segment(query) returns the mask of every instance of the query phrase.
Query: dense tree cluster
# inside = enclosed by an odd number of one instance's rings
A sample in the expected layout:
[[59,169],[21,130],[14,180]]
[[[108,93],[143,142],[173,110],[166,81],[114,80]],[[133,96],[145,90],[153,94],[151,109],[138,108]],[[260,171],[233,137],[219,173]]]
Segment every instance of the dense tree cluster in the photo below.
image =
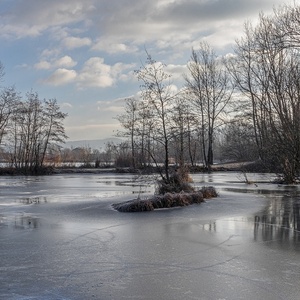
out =
[[147,52],[147,60],[136,73],[138,79],[141,83],[141,98],[127,98],[125,105],[125,113],[117,117],[124,129],[120,134],[130,140],[132,167],[143,167],[150,164],[157,166],[164,165],[159,172],[165,185],[171,183],[174,177],[170,172],[170,165],[176,163],[182,172],[186,163],[193,166],[200,160],[209,171],[213,162],[213,146],[216,132],[224,123],[225,117],[230,108],[230,102],[233,89],[231,78],[226,70],[226,66],[223,60],[219,60],[217,56],[208,44],[203,43],[197,51],[193,50],[188,66],[188,73],[184,76],[185,86],[178,90],[172,81],[171,75],[166,72],[166,65],[156,61]]
[[9,165],[27,174],[37,174],[43,172],[47,160],[53,151],[58,152],[58,145],[62,143],[66,138],[63,122],[67,114],[62,113],[56,99],[40,100],[38,94],[34,92],[28,92],[24,100],[16,91],[14,87],[3,89],[0,94],[0,141],[2,156]]
[[258,25],[245,24],[245,35],[236,42],[234,53],[230,58],[219,58],[208,44],[202,43],[198,50],[193,50],[187,66],[188,73],[184,75],[185,85],[178,91],[171,82],[171,75],[166,72],[163,64],[155,61],[147,52],[147,61],[136,73],[141,83],[141,97],[126,99],[125,113],[118,118],[123,127],[122,135],[128,138],[131,150],[132,166],[142,166],[150,162],[163,163],[164,168],[162,176],[165,181],[169,181],[169,166],[173,159],[180,166],[186,164],[193,165],[200,161],[209,170],[214,161],[214,143],[218,140],[224,158],[241,160],[260,159],[261,163],[271,171],[280,173],[284,182],[292,183],[298,180],[300,168],[300,29],[300,7],[286,5],[277,10],[270,16],[260,15]]
[[230,63],[229,69],[236,83],[238,90],[247,98],[249,105],[248,113],[251,117],[255,135],[257,150],[262,161],[274,168],[274,166],[282,173],[283,181],[291,183],[298,179],[300,168],[300,63],[299,57],[300,35],[300,8],[284,6],[279,10],[275,10],[273,16],[260,15],[259,24],[254,28],[248,23],[245,27],[245,36],[236,43],[235,56]]

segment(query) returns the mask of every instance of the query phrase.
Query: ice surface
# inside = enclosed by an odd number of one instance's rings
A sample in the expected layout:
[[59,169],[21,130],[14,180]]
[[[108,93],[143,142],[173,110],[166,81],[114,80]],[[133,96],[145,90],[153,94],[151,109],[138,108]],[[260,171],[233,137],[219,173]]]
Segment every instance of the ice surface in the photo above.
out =
[[136,197],[139,192],[142,198],[153,193],[154,187],[141,182],[142,186],[131,175],[99,174],[60,175],[39,177],[0,177],[0,299],[25,300],[45,300],[52,299],[63,300],[102,299],[241,299],[299,299],[300,261],[300,191],[298,186],[279,186],[269,183],[270,176],[263,174],[251,175],[256,184],[246,185],[238,173],[215,173],[208,175],[197,174],[193,176],[195,186],[214,185],[221,196],[201,204],[182,208],[166,209],[145,213],[120,213],[113,210],[111,204]]

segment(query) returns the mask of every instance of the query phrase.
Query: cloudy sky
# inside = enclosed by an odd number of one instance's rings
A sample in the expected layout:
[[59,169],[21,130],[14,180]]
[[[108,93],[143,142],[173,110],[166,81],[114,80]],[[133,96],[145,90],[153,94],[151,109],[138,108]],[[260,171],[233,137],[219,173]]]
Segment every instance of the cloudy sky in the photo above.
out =
[[133,74],[145,60],[145,47],[153,58],[166,64],[169,72],[176,78],[180,77],[189,58],[192,47],[197,48],[199,41],[206,40],[219,54],[231,53],[235,39],[242,36],[244,22],[248,20],[255,22],[260,12],[270,13],[273,8],[284,2],[280,0],[129,0],[0,0],[0,60],[5,68],[5,76],[1,86],[14,86],[23,94],[31,90],[38,92],[40,98],[56,98],[62,110],[69,114],[64,124],[70,140],[100,139],[113,136],[118,124],[114,117],[122,112],[124,98],[135,95],[139,92],[139,84]]

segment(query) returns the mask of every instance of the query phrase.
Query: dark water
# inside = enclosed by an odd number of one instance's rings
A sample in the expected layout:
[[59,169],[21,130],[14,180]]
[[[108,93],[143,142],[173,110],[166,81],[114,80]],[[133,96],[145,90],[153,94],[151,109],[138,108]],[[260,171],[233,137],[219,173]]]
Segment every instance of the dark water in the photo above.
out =
[[208,175],[193,175],[195,187],[214,185],[219,193],[219,197],[198,205],[181,208],[134,214],[119,213],[110,208],[113,203],[131,199],[138,196],[146,198],[154,192],[155,186],[147,180],[128,175],[105,174],[65,175],[38,177],[0,177],[0,299],[24,300],[53,299],[202,299],[299,299],[300,287],[300,241],[299,237],[300,219],[300,189],[296,186],[280,186],[269,183],[273,176],[264,174],[252,174],[250,179],[255,183],[250,185],[243,183],[243,177],[237,173],[215,173]]

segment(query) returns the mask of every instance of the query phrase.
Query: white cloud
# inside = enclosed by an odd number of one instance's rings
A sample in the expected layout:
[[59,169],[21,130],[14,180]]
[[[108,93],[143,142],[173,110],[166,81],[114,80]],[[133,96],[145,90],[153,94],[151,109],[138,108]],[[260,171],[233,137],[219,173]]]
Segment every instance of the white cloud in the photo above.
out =
[[57,69],[51,76],[47,78],[44,82],[51,85],[58,86],[64,85],[69,83],[75,80],[77,76],[77,75],[76,71],[72,70],[65,69],[63,68],[59,68],[61,69]]
[[77,81],[79,88],[92,87],[99,87],[103,88],[110,87],[114,84],[123,71],[133,66],[121,63],[117,63],[111,66],[104,63],[104,59],[100,57],[92,57],[86,61],[82,69],[79,73]]
[[71,68],[75,66],[76,64],[77,66],[77,62],[74,61],[70,56],[66,55],[67,56],[62,57],[54,62],[53,65],[56,67],[60,67]]
[[35,69],[40,70],[47,70],[51,68],[51,64],[47,61],[43,60],[45,61],[40,61],[40,62],[35,64],[34,67]]
[[39,62],[34,65],[34,68],[38,70],[47,70],[55,68],[71,68],[77,65],[77,62],[73,60],[70,56],[66,55],[58,59],[53,59],[49,61],[45,60],[43,60]]
[[59,50],[58,48],[55,48],[51,49],[44,49],[41,54],[41,56],[43,59],[47,59],[52,57],[56,57],[58,56],[60,51]]
[[56,86],[69,84],[70,83],[75,83],[79,89],[84,89],[90,87],[106,88],[112,86],[119,80],[125,80],[126,74],[123,73],[134,66],[133,64],[116,63],[113,65],[109,65],[105,63],[103,58],[99,57],[93,57],[88,59],[84,64],[81,70],[76,70],[70,69],[77,64],[70,56],[65,56],[61,58],[50,63],[46,61],[42,61],[36,64],[34,68],[41,69],[46,69],[57,68],[44,82],[47,84]]
[[[136,82],[138,81],[134,72],[135,71],[128,71],[130,72],[123,73],[119,75],[119,80],[123,82]],[[132,63],[131,68],[135,68],[136,66],[137,65],[133,64]]]
[[166,66],[166,72],[167,72],[172,75],[172,79],[182,79],[182,75],[186,73],[187,72],[187,68],[186,65],[178,65],[170,64]]
[[30,36],[34,37],[39,35],[40,33],[40,28],[39,30],[38,26],[29,26],[25,24],[21,24],[23,25],[21,26],[17,24],[7,24],[4,23],[0,24],[0,36],[4,37],[5,38],[10,38],[12,37],[21,38],[25,36]]
[[11,1],[11,5],[3,12],[0,25],[0,31],[2,36],[13,36],[18,38],[22,38],[30,36],[34,37],[39,35],[46,30],[55,26],[62,26],[68,24],[74,24],[79,22],[83,22],[87,19],[90,12],[94,10],[93,0],[55,0],[44,2],[46,1],[26,0],[20,0],[19,2]]
[[[273,5],[281,4],[283,0],[272,0],[272,5],[269,0],[255,0],[251,1],[243,0],[216,0],[212,1],[204,0],[200,1],[180,0],[127,0],[126,2],[117,0],[104,1],[90,0],[56,0],[48,1],[46,6],[45,1],[27,0],[11,1],[12,5],[7,5],[6,11],[1,14],[0,27],[0,35],[22,38],[30,36],[38,36],[45,32],[52,33],[51,38],[58,41],[60,45],[68,49],[74,49],[85,46],[91,46],[93,50],[100,50],[109,53],[130,53],[137,52],[140,47],[153,42],[161,49],[172,48],[173,52],[188,48],[193,42],[204,36],[209,36],[214,43],[218,40],[213,37],[221,37],[221,42],[234,42],[232,34],[225,40],[224,36],[216,34],[220,29],[214,25],[216,21],[220,22],[223,29],[231,26],[232,19],[237,24],[231,29],[240,31],[246,18],[257,18],[258,12],[262,10],[270,11]],[[74,36],[69,34],[85,32],[86,37]],[[93,40],[97,42],[92,47]],[[221,45],[216,43],[217,47]]]
[[64,37],[62,44],[68,49],[73,49],[82,47],[86,46],[90,46],[92,43],[91,39],[86,37],[85,38],[75,37],[66,37],[65,39]]
[[104,59],[102,58],[97,57],[93,57],[86,61],[83,68],[80,72],[79,76],[78,77],[78,85],[80,88],[87,87],[107,87],[112,86],[114,82],[114,78],[112,76],[111,71],[112,67],[104,63]]
[[110,38],[104,38],[106,39],[101,39],[93,45],[91,49],[97,51],[105,51],[109,53],[132,53],[138,51],[138,47],[134,45],[128,43],[124,43],[116,41]]

